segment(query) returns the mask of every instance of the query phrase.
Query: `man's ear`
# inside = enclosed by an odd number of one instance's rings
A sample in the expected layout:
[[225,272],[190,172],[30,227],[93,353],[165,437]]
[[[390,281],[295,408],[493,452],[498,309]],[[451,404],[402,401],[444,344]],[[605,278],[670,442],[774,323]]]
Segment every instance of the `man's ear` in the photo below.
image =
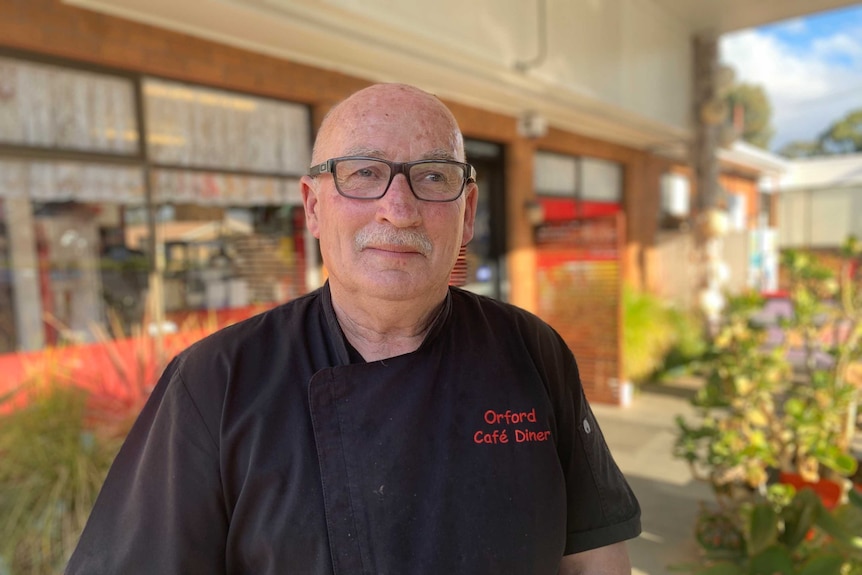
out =
[[465,245],[470,242],[474,234],[474,227],[478,196],[478,185],[474,182],[469,182],[465,191],[465,206],[464,221],[461,245]]
[[307,228],[315,238],[319,239],[319,227],[318,210],[319,204],[318,202],[316,181],[309,176],[305,175],[300,180],[300,186]]

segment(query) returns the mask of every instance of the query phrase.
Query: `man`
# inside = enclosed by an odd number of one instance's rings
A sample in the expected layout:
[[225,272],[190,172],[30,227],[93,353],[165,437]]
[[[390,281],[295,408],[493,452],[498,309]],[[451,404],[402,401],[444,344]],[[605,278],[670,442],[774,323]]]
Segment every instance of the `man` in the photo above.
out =
[[309,174],[301,183],[308,228],[319,241],[329,278],[324,288],[209,337],[179,355],[166,370],[110,472],[67,573],[442,574],[619,574],[631,572],[624,541],[639,534],[639,504],[613,461],[582,392],[574,359],[556,332],[523,310],[447,286],[459,249],[472,238],[477,194],[474,171],[465,161],[462,137],[452,114],[433,96],[405,85],[376,85],[354,94],[331,111],[320,128]]

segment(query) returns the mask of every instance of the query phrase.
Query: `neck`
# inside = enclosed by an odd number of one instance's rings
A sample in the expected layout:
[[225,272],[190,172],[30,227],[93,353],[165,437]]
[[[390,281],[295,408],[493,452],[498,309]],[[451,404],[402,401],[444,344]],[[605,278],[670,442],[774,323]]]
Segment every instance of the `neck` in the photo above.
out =
[[349,342],[366,361],[375,361],[409,353],[419,348],[438,314],[446,295],[446,291],[441,292],[437,297],[424,298],[419,301],[412,300],[400,301],[382,301],[376,298],[366,298],[352,294],[341,293],[337,286],[330,284],[333,308],[342,331]]

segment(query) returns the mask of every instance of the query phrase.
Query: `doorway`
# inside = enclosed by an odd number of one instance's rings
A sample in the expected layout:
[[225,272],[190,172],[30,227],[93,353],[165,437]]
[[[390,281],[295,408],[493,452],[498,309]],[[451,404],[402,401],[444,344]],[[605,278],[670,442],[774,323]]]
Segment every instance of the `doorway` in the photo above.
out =
[[465,139],[466,160],[473,165],[477,172],[477,182],[479,190],[474,237],[467,247],[467,282],[463,287],[468,290],[508,302],[509,284],[505,261],[506,246],[505,241],[505,196],[503,147],[495,143],[477,140]]

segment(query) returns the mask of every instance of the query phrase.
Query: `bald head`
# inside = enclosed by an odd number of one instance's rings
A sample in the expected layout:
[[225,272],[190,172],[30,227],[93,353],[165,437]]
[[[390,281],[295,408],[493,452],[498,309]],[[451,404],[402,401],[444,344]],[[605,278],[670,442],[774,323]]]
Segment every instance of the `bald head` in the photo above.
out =
[[348,149],[338,148],[339,144],[350,139],[351,134],[375,124],[398,124],[406,130],[413,130],[417,139],[430,132],[444,135],[446,141],[439,155],[453,158],[464,162],[463,138],[456,121],[449,109],[435,96],[410,85],[400,84],[376,84],[356,92],[332,108],[322,122],[315,141],[311,163],[316,164],[339,155],[365,155],[376,150]]

